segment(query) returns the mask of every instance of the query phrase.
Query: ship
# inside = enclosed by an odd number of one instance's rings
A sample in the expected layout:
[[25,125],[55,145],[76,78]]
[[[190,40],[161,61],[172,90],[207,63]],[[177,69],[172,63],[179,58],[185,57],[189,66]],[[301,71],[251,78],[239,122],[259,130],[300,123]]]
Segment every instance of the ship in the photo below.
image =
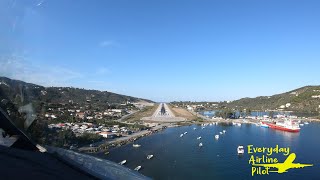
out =
[[290,132],[299,132],[300,130],[299,124],[295,123],[290,120],[286,120],[283,122],[270,123],[262,122],[262,124],[265,124],[269,126],[269,128],[285,131]]

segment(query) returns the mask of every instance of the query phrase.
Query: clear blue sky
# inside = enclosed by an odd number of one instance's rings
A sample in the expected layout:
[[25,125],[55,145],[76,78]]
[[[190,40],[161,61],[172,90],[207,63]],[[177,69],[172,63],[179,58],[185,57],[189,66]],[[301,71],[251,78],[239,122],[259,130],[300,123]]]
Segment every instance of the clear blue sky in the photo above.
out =
[[5,0],[0,2],[0,41],[5,43],[0,43],[0,75],[48,86],[69,86],[110,91],[123,94],[146,98],[157,101],[189,100],[196,101],[205,100],[209,101],[232,100],[244,97],[253,97],[261,95],[271,95],[307,85],[320,85],[320,1],[316,0],[189,0],[52,0],[25,1]]

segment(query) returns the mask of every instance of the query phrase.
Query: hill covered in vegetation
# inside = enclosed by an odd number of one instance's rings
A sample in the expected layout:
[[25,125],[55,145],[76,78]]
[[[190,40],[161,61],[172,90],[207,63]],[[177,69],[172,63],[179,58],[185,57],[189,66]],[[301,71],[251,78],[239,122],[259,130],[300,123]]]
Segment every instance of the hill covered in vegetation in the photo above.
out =
[[[143,101],[146,102],[152,102],[149,100],[128,96],[122,95],[106,91],[91,90],[69,87],[45,87],[38,85],[8,78],[6,77],[0,77],[0,107],[9,113],[9,115],[21,129],[23,126],[24,119],[34,119],[33,116],[36,116],[38,120],[46,119],[43,116],[52,109],[56,109],[60,113],[69,109],[77,109],[88,112],[88,114],[94,112],[102,112],[108,109],[127,109],[131,103]],[[29,117],[22,116],[26,113]],[[58,114],[63,119],[65,116]]]
[[284,93],[271,96],[261,96],[254,98],[244,98],[230,102],[224,102],[220,104],[220,107],[223,106],[230,108],[241,109],[264,110],[281,110],[288,111],[303,112],[317,114],[320,109],[320,86],[306,86],[301,88],[300,88]]

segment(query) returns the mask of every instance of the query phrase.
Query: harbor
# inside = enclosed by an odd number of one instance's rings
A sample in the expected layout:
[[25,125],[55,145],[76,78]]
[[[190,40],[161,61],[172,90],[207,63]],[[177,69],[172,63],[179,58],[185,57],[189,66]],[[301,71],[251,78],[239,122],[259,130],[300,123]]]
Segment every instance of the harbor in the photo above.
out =
[[[300,159],[313,165],[316,167],[320,167],[314,158],[314,154],[320,150],[320,144],[311,142],[314,133],[317,133],[320,129],[320,123],[312,122],[302,127],[300,133],[295,133],[271,129],[272,128],[264,128],[253,123],[246,123],[241,126],[235,125],[226,126],[222,124],[215,124],[211,123],[205,124],[174,127],[168,128],[149,136],[136,140],[135,143],[142,146],[138,148],[134,148],[131,143],[110,150],[110,154],[98,153],[93,155],[116,162],[120,162],[126,160],[125,166],[131,169],[135,169],[138,165],[142,167],[139,172],[149,177],[156,179],[166,179],[169,177],[174,177],[178,179],[219,179],[219,177],[229,178],[238,177],[241,179],[247,179],[251,177],[251,168],[248,164],[249,157],[248,150],[249,145],[253,145],[256,147],[285,147],[290,148],[290,152],[295,152]],[[295,173],[297,170],[291,170],[281,179],[299,179],[303,178],[311,179],[317,176],[317,168],[312,168],[299,169],[299,174]],[[276,178],[278,174],[271,174],[268,176],[258,176],[262,179]],[[281,153],[274,153],[273,155],[282,161],[284,160]],[[154,154],[152,161],[145,158],[150,154]],[[221,171],[224,169],[233,169],[233,171]],[[219,139],[214,138],[219,133]],[[192,165],[192,171],[188,171]],[[184,136],[180,137],[181,133]],[[161,168],[161,173],[158,168]]]

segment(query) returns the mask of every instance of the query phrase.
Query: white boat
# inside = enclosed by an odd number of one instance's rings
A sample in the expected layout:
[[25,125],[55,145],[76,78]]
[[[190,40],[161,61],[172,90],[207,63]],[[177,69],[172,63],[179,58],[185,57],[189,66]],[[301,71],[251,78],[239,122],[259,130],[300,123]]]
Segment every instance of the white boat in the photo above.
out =
[[239,155],[242,154],[244,154],[244,147],[242,146],[238,146],[237,151]]
[[148,154],[147,159],[149,159],[153,158],[154,155],[149,155]]
[[237,123],[237,126],[241,126],[241,123]]
[[308,125],[309,123],[308,122],[304,122],[304,124]]
[[138,144],[133,144],[133,147],[137,147],[135,148],[142,146]]
[[261,122],[260,127],[266,128],[270,128],[269,127],[267,124],[263,123],[262,124]]
[[186,132],[184,132],[184,135],[188,133]]
[[196,130],[198,128],[193,128],[193,130]]
[[301,124],[298,125],[303,126],[305,125],[301,123]]
[[128,161],[124,160],[122,161],[118,164],[123,165]]
[[219,132],[221,136],[223,133],[223,132]]
[[202,147],[204,145],[201,143],[199,143],[199,147]]
[[196,139],[198,140],[202,139],[201,138],[201,136]]
[[215,135],[215,139],[219,139],[219,135]]
[[237,123],[233,122],[232,123],[233,125],[237,125]]
[[138,166],[133,170],[138,171],[141,169],[141,166]]
[[204,127],[203,125],[202,129],[206,128]]
[[224,135],[226,132],[226,130],[223,130]]
[[181,134],[180,137],[183,137],[184,134]]

